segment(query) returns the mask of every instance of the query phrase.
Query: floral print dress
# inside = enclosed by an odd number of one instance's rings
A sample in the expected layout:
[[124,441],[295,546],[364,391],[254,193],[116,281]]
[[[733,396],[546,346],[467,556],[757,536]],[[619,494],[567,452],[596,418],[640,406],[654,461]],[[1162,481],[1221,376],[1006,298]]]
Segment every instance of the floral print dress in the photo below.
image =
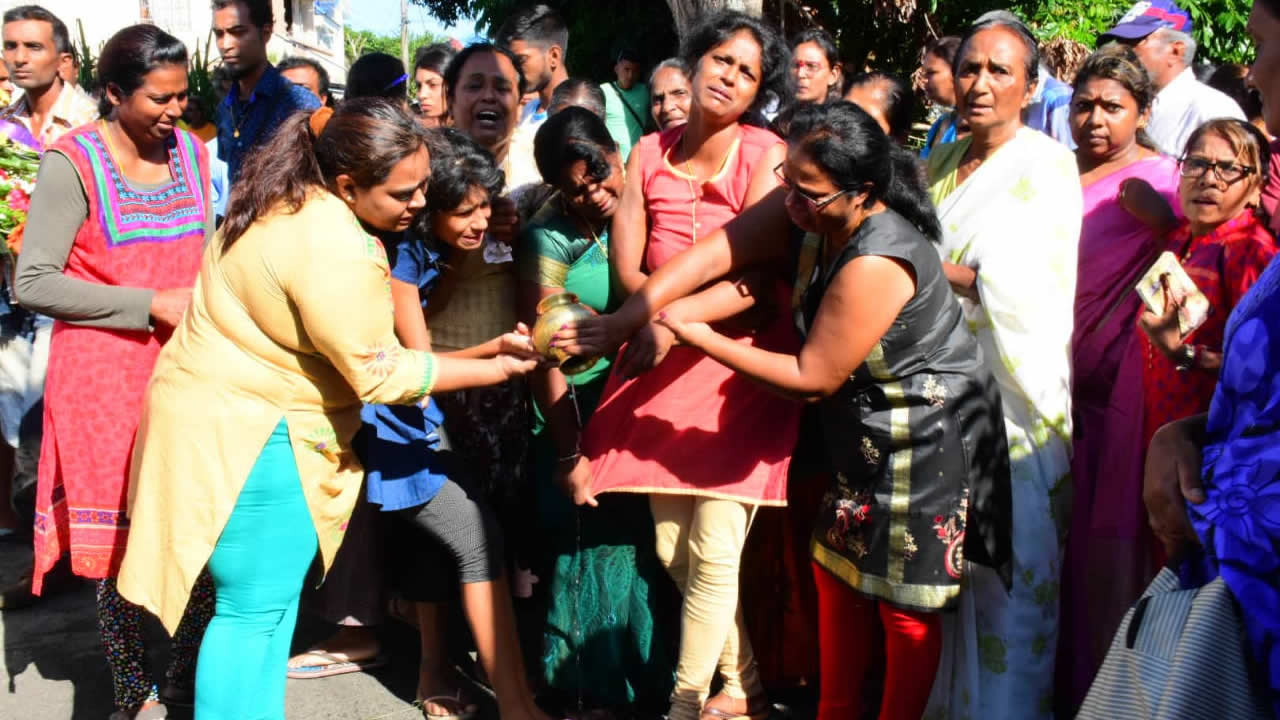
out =
[[828,269],[813,274],[811,259],[822,254],[813,235],[808,237],[800,262],[800,277],[818,276],[798,300],[803,308],[801,330],[806,331],[816,315],[827,286],[842,267],[861,255],[892,257],[912,266],[918,289],[869,356],[841,389],[819,405],[826,446],[835,479],[822,501],[812,543],[814,561],[858,591],[903,608],[927,611],[949,609],[957,604],[969,560],[994,567],[999,574],[1008,574],[1010,474],[999,392],[966,325],[932,244],[902,217],[889,210],[866,219]]

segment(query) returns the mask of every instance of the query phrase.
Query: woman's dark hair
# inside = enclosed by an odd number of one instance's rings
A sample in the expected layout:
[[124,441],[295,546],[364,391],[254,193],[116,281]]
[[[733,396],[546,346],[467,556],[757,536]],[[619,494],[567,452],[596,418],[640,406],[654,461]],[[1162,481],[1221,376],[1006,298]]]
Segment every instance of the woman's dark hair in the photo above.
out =
[[130,95],[142,85],[147,74],[163,65],[178,65],[186,68],[188,58],[186,46],[179,40],[153,25],[147,24],[138,24],[121,29],[107,41],[98,60],[98,77],[104,92],[99,101],[99,116],[108,117],[114,108],[108,97],[108,91],[114,85],[122,99]]
[[518,95],[522,97],[527,91],[527,84],[522,71],[520,59],[511,51],[505,47],[488,43],[476,43],[465,48],[456,54],[448,64],[445,70],[444,77],[447,97],[452,100],[463,68],[469,59],[474,55],[480,53],[488,53],[506,57],[515,69]]
[[1237,102],[1247,119],[1251,121],[1261,118],[1263,114],[1261,98],[1258,90],[1247,83],[1247,78],[1250,71],[1248,67],[1240,64],[1229,63],[1218,67],[1205,83],[1227,95]]
[[338,175],[348,174],[359,188],[368,188],[385,181],[394,166],[420,149],[425,142],[425,130],[403,110],[402,104],[389,99],[365,97],[343,100],[318,135],[313,137],[310,122],[313,112],[299,111],[287,118],[264,145],[249,155],[233,188],[222,230],[225,236],[224,249],[230,247],[255,221],[283,205],[286,212],[297,212],[303,205],[308,194],[319,188],[331,188]]
[[569,107],[577,107],[586,109],[604,119],[606,111],[606,101],[604,93],[599,84],[591,80],[583,78],[568,78],[559,84],[553,92],[548,110],[548,115],[553,115]]
[[564,180],[564,173],[579,160],[586,161],[587,175],[595,181],[602,181],[608,178],[612,170],[609,156],[618,152],[618,147],[601,118],[585,108],[569,107],[547,119],[537,131],[534,141],[534,156],[537,167],[545,182],[556,187]]
[[1255,4],[1262,7],[1271,14],[1273,18],[1280,20],[1280,0],[1255,0]]
[[346,88],[344,98],[349,99],[364,97],[380,97],[396,100],[407,99],[407,75],[403,64],[400,59],[385,53],[370,53],[360,57],[353,63],[348,71]]
[[1039,77],[1040,53],[1038,43],[1028,27],[1020,18],[1010,12],[997,10],[986,13],[978,18],[961,37],[952,64],[953,75],[959,75],[959,64],[969,43],[977,33],[999,27],[1011,31],[1023,44],[1025,51],[1025,70],[1028,88],[1036,87]]
[[885,98],[884,115],[890,126],[890,136],[900,142],[905,142],[909,135],[913,119],[914,97],[907,83],[898,76],[881,71],[872,71],[857,74],[850,83],[850,89],[861,86],[878,85],[883,89]]
[[931,241],[938,242],[941,236],[941,227],[925,185],[922,170],[914,155],[890,140],[871,116],[853,103],[840,101],[823,105],[807,104],[795,109],[789,128],[788,145],[804,153],[842,190],[854,191],[869,187],[868,203],[879,200],[906,219]]
[[431,236],[431,221],[439,212],[451,212],[462,204],[474,187],[483,188],[491,198],[499,195],[504,187],[505,179],[503,171],[496,165],[492,155],[464,133],[454,128],[429,129],[426,134],[430,155],[431,176],[427,192],[427,211],[419,215],[415,222],[415,230],[422,238]]
[[935,39],[928,44],[922,54],[922,59],[930,55],[936,56],[946,62],[947,66],[954,66],[957,54],[961,44],[961,37],[952,35]]
[[756,18],[741,12],[725,10],[716,12],[705,17],[692,29],[682,45],[680,55],[695,73],[701,58],[713,48],[727,41],[735,34],[742,31],[749,32],[761,47],[761,74],[755,99],[747,112],[751,114],[762,109],[768,103],[770,91],[778,98],[790,97],[790,75],[788,71],[790,52],[774,29]]
[[[1109,42],[1098,49],[1086,59],[1074,78],[1073,93],[1079,92],[1085,83],[1094,78],[1114,81],[1124,87],[1135,100],[1140,115],[1152,109],[1157,92],[1149,73],[1131,47],[1117,42]],[[1139,127],[1135,138],[1139,145],[1158,152],[1158,147],[1143,128]]]
[[413,67],[415,72],[421,68],[437,74],[443,77],[447,66],[457,52],[449,43],[437,43],[419,48],[415,54]]
[[790,48],[792,52],[801,45],[807,43],[815,44],[823,53],[832,68],[838,68],[840,64],[840,58],[838,49],[833,38],[827,31],[820,28],[809,28],[794,36],[790,44]]

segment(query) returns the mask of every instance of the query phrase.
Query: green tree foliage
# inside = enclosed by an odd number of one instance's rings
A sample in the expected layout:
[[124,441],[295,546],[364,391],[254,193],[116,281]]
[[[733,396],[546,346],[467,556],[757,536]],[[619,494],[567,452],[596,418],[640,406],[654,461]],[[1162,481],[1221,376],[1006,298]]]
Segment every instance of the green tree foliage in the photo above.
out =
[[[626,2],[603,0],[541,0],[561,13],[569,27],[568,67],[571,76],[586,77],[599,81],[613,80],[613,66],[617,51],[625,43],[649,63],[653,64],[676,53],[678,43],[670,10],[662,0],[645,0],[641,2]],[[510,14],[536,0],[412,0],[417,4],[424,6],[443,22],[452,23],[463,17],[475,17],[477,22],[477,33],[493,34]]]
[[[384,35],[365,30],[359,30],[348,28],[344,32],[346,58],[348,65],[362,55],[377,52],[385,53],[400,58],[400,34],[390,35]],[[409,45],[411,63],[414,51],[419,47],[445,41],[446,38],[436,36],[429,33],[411,35]]]
[[[763,16],[791,35],[815,23],[828,29],[838,40],[844,59],[855,68],[866,66],[910,74],[918,63],[920,49],[933,37],[958,33],[984,11],[1009,8],[1025,19],[1043,42],[1061,36],[1094,48],[1098,36],[1110,28],[1132,4],[1132,0],[763,0]],[[611,78],[612,57],[619,42],[629,43],[654,62],[675,52],[678,38],[667,3],[656,0],[641,2],[602,2],[598,0],[543,0],[562,12],[570,26],[569,66],[572,74],[602,79]],[[1192,14],[1195,35],[1200,46],[1199,59],[1217,63],[1250,61],[1253,51],[1244,28],[1252,0],[1178,0]],[[482,32],[495,30],[512,11],[527,4],[531,0],[414,0],[448,24],[464,17],[475,17]]]

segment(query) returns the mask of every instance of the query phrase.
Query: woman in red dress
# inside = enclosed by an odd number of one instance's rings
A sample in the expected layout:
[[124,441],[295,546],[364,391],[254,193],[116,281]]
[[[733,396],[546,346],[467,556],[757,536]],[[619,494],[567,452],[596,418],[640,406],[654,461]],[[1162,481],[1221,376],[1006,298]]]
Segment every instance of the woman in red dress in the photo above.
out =
[[[786,504],[786,478],[798,424],[800,404],[776,396],[690,348],[673,347],[671,331],[651,324],[625,350],[584,433],[580,452],[561,458],[577,501],[594,504],[594,493],[621,492],[648,493],[655,524],[658,556],[684,594],[680,652],[670,718],[764,716],[769,708],[742,621],[738,595],[739,566],[747,532],[757,507]],[[767,101],[766,89],[783,85],[787,52],[776,34],[757,20],[741,13],[725,12],[708,17],[689,37],[681,55],[694,68],[689,123],[641,138],[629,158],[626,186],[613,220],[611,263],[625,293],[634,292],[651,272],[701,237],[714,231],[778,186],[773,170],[785,157],[785,143],[771,132],[741,121]],[[742,283],[723,282],[680,301],[668,311],[705,322],[731,317],[753,306],[755,293]],[[798,347],[798,337],[785,316],[772,312],[764,329],[733,333],[738,342],[789,352]],[[780,283],[771,277],[763,294],[787,303],[789,297]],[[706,700],[716,670],[724,681],[721,694]]]

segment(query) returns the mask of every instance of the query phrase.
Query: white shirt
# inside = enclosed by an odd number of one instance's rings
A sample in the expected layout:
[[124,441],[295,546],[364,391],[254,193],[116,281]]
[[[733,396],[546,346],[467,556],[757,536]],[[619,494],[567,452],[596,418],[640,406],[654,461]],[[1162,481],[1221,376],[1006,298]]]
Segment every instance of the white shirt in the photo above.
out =
[[1190,68],[1185,68],[1171,83],[1158,93],[1146,131],[1164,153],[1177,157],[1181,157],[1186,141],[1193,131],[1208,120],[1224,117],[1246,120],[1237,103],[1227,95],[1198,81]]

